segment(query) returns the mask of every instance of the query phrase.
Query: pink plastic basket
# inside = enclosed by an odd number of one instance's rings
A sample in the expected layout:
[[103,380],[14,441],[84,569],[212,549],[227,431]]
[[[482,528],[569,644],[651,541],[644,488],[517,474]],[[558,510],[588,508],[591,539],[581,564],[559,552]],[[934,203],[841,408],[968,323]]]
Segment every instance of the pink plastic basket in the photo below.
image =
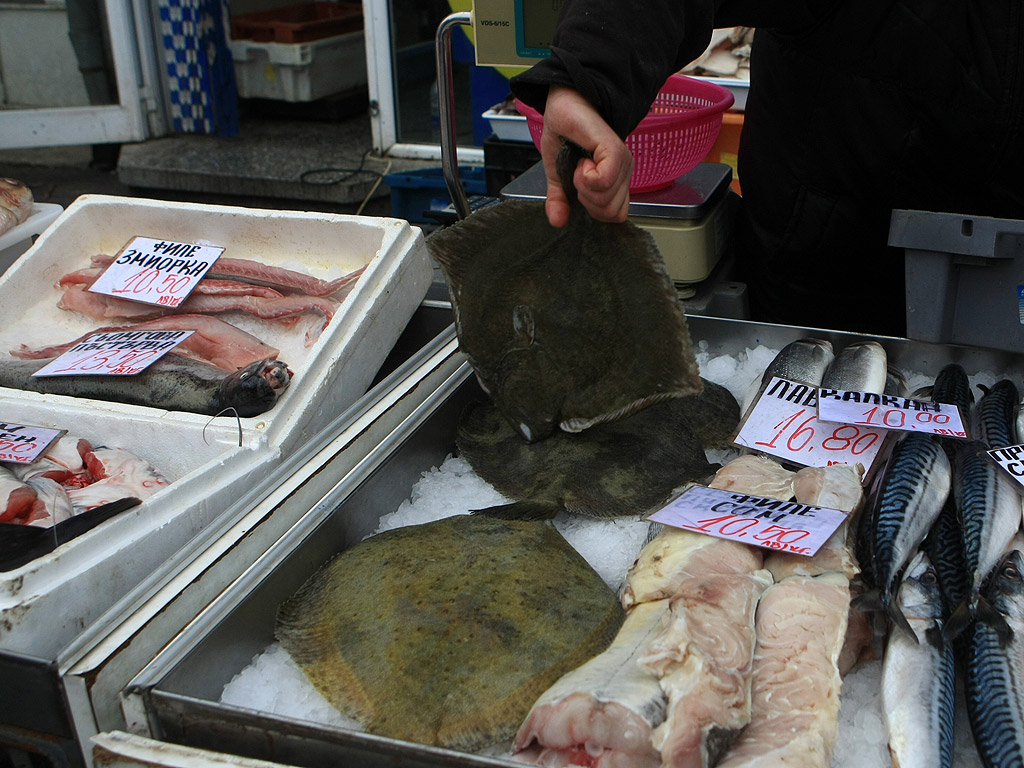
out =
[[[680,75],[672,75],[656,97],[649,112],[625,141],[634,158],[634,170],[629,187],[631,192],[645,192],[669,186],[674,180],[691,170],[706,157],[716,141],[722,122],[722,114],[734,103],[734,96],[729,90],[716,84]],[[539,150],[543,126],[543,115],[516,99],[516,109],[526,117],[533,142]]]

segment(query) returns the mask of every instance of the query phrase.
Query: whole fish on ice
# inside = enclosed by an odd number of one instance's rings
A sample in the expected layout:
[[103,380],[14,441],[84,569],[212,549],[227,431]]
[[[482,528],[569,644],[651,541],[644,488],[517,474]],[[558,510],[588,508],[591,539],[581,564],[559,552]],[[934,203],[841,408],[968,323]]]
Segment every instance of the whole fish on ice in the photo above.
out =
[[845,345],[830,363],[822,376],[820,387],[847,391],[868,392],[882,394],[885,388],[888,376],[887,356],[881,344],[873,340]]
[[217,416],[225,412],[242,417],[256,416],[272,408],[290,381],[291,374],[284,362],[268,358],[230,373],[212,365],[171,353],[165,355],[140,373],[128,376],[112,375],[32,376],[50,360],[0,360],[0,386],[42,393],[86,398]]
[[991,449],[1008,446],[1016,444],[1016,427],[1017,413],[1020,407],[1020,396],[1016,385],[1007,378],[997,382],[991,387],[982,387],[983,395],[971,412],[971,436],[985,444]]
[[[687,325],[674,287],[652,237],[633,223],[596,222],[575,199],[568,225],[557,230],[548,223],[542,202],[514,200],[481,209],[462,221],[433,233],[426,243],[445,276],[451,296],[459,342],[482,386],[514,429],[528,442],[542,440],[558,428],[573,432],[627,416],[650,404],[700,392],[701,383]],[[581,156],[579,148],[567,142],[558,158],[565,191],[573,197],[572,174]]]
[[955,670],[953,645],[943,637],[942,626],[948,614],[937,575],[926,553],[921,550],[908,565],[897,595],[899,607],[916,637],[897,630],[890,633],[885,651],[882,673],[882,690],[883,710],[888,726],[890,751],[894,766],[901,768],[951,768],[953,764],[953,744],[955,705]]
[[801,382],[815,386],[819,386],[826,370],[835,358],[834,351],[831,342],[822,339],[804,338],[789,343],[778,352],[761,376],[752,381],[747,390],[741,410],[746,413],[755,400],[761,388],[766,385],[775,377]]
[[470,751],[511,739],[537,697],[563,674],[603,651],[623,622],[622,608],[611,589],[550,523],[495,520],[485,516],[457,515],[434,522],[394,529],[372,536],[339,554],[312,577],[279,609],[275,636],[316,687],[338,710],[360,721],[372,734]]
[[704,448],[725,446],[740,416],[734,397],[723,387],[705,380],[702,393],[653,404],[625,418],[597,425],[579,433],[557,432],[541,442],[525,443],[492,403],[470,404],[460,419],[456,441],[459,452],[482,478],[515,503],[487,509],[487,514],[526,518],[551,518],[561,510],[596,518],[643,514],[666,499],[675,488],[712,474],[716,468],[708,462]]

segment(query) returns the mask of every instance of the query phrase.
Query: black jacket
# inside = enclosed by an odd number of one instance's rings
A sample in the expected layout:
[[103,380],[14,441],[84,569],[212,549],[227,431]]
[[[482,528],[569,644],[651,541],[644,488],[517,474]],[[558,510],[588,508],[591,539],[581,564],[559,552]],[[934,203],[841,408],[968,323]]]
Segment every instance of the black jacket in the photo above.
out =
[[891,210],[906,208],[1024,219],[1024,4],[1019,0],[812,0],[785,2],[764,0],[566,0],[550,57],[511,81],[515,94],[541,110],[549,84],[572,85],[593,103],[622,137],[643,117],[664,79],[703,52],[713,27],[756,26],[739,163],[744,202],[735,235],[742,277],[748,284],[755,320],[902,336],[905,326],[902,252],[886,246]]

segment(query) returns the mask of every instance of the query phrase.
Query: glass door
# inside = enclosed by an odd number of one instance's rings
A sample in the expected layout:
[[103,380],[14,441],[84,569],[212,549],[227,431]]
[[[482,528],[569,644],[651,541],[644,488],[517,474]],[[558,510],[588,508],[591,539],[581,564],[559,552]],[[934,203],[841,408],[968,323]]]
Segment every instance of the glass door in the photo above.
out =
[[151,13],[146,0],[0,0],[0,149],[134,142],[166,133]]

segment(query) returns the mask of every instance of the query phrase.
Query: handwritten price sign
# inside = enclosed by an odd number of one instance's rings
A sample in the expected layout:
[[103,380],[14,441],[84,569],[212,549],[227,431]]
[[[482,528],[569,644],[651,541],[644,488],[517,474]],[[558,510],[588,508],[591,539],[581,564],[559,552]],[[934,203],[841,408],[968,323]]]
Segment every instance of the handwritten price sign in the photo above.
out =
[[820,389],[818,401],[818,417],[823,421],[863,425],[885,429],[924,432],[949,437],[968,438],[959,409],[955,405],[868,393],[830,389]]
[[1018,492],[1024,493],[1024,445],[1016,445],[1012,446],[1002,447],[986,451],[988,455],[1005,471],[1011,476],[1018,486]]
[[7,462],[28,464],[33,462],[49,447],[51,443],[67,431],[4,422],[0,422],[0,461]]
[[811,385],[773,376],[746,417],[734,441],[736,445],[773,455],[787,461],[808,466],[824,466],[843,463],[861,463],[869,471],[881,448],[885,434],[884,429],[848,424],[838,424],[824,422],[818,418],[818,389]]
[[809,556],[813,555],[846,518],[846,513],[837,510],[737,493],[695,485],[690,487],[666,506],[649,516],[648,519],[667,525],[774,550]]
[[77,344],[62,355],[36,371],[32,376],[93,375],[133,375],[139,373],[194,333],[194,330],[164,330],[160,331],[125,331],[94,334]]
[[115,259],[90,287],[90,291],[146,303],[176,308],[185,299],[223,252],[223,247],[183,243],[136,236],[120,250]]

